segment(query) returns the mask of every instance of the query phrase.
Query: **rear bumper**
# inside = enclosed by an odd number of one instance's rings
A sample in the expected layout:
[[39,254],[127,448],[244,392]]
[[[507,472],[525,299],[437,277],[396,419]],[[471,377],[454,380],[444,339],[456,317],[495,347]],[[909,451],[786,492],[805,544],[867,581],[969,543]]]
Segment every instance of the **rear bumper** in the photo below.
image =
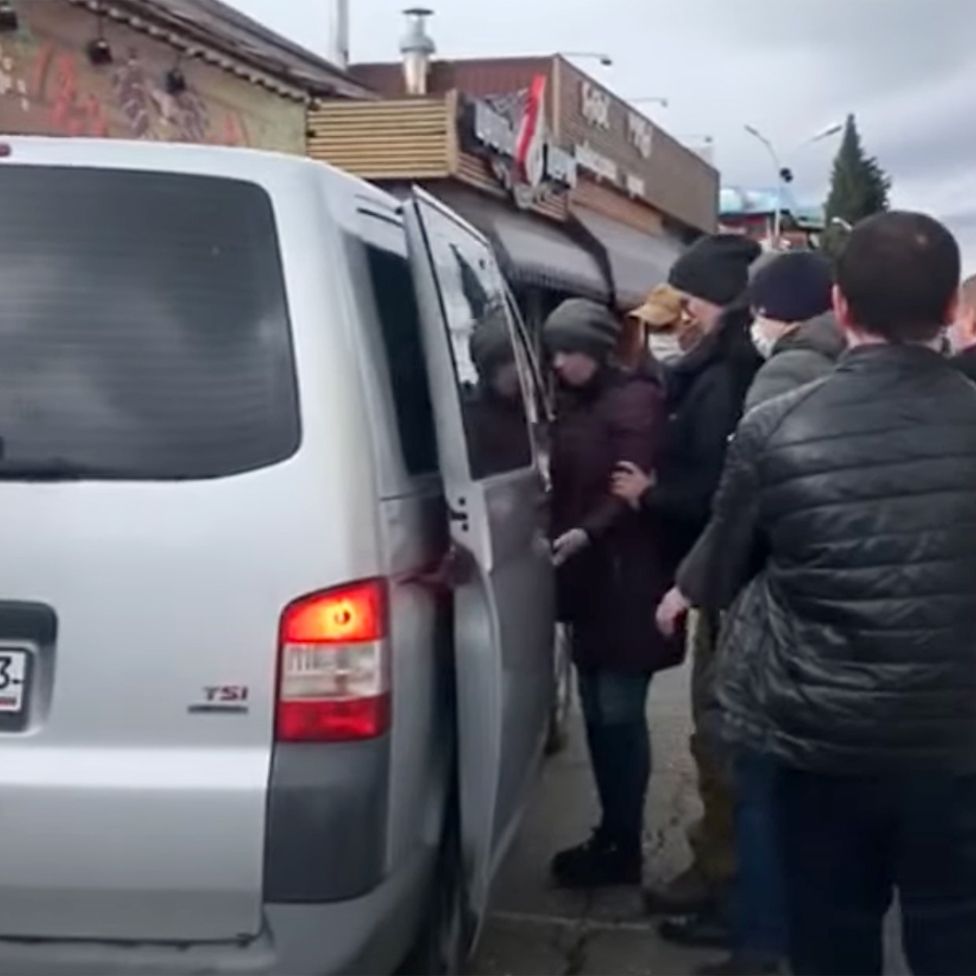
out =
[[260,937],[247,944],[200,944],[183,947],[153,944],[124,945],[115,943],[0,940],[0,976],[186,976],[202,974],[280,976],[326,976],[330,974],[387,973],[395,969],[411,943],[435,864],[435,850],[420,853],[370,894],[353,900],[322,905],[267,905],[265,911],[267,927]]

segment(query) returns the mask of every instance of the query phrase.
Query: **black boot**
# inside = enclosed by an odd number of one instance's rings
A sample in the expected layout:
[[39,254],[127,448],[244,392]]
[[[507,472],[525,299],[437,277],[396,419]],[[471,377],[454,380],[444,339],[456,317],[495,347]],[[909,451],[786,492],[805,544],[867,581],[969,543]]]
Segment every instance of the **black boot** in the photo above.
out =
[[556,854],[551,865],[552,876],[557,885],[565,888],[584,889],[604,887],[640,885],[642,876],[642,854],[640,841],[623,843],[610,838],[600,831],[596,831],[588,842]]

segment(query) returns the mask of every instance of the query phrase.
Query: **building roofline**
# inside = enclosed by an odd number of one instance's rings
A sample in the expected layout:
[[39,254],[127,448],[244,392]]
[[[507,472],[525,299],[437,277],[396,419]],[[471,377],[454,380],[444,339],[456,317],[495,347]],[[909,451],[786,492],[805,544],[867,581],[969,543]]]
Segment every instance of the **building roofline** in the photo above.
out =
[[[343,70],[219,0],[68,0],[72,4],[106,16],[180,47],[194,46],[179,43],[184,39],[190,39],[257,69],[248,80],[273,88],[270,79],[278,81],[286,90],[278,92],[294,97],[321,96],[359,98],[372,97],[372,93]],[[227,70],[234,70],[232,66],[220,65]]]

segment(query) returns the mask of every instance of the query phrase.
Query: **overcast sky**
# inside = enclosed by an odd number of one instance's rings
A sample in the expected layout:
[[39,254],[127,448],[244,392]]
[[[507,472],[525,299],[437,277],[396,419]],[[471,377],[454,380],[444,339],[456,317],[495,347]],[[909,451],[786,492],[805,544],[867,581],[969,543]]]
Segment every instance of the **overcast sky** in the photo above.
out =
[[[837,139],[796,149],[805,139],[854,111],[866,145],[893,177],[895,205],[928,210],[947,221],[963,242],[969,271],[976,271],[976,69],[972,37],[976,7],[968,0],[427,0],[436,11],[430,27],[440,57],[493,56],[587,50],[607,52],[614,60],[613,68],[601,68],[596,61],[577,61],[614,91],[625,96],[667,96],[670,107],[641,106],[660,125],[691,144],[706,133],[714,139],[723,185],[770,186],[773,167],[762,147],[742,130],[746,122],[763,130],[796,173],[797,197],[803,202],[822,202]],[[394,60],[403,28],[403,0],[350,0],[353,61]],[[321,54],[328,49],[328,0],[231,0],[238,8]]]

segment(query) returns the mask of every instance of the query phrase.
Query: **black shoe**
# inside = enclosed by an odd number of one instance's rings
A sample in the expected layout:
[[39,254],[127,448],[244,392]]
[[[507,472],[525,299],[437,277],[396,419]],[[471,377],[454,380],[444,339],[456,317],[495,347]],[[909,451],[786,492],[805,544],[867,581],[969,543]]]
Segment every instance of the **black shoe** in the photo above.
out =
[[694,971],[695,976],[779,976],[786,971],[782,959],[762,953],[739,951],[733,953],[721,962],[703,965]]
[[640,885],[642,876],[642,852],[639,844],[622,844],[609,839],[598,831],[585,843],[557,854],[551,864],[552,876],[559,887],[586,889],[590,888]]
[[731,945],[731,931],[727,920],[721,912],[713,908],[698,914],[665,920],[659,925],[659,932],[662,938],[672,943],[686,947],[701,948],[715,948],[728,949]]
[[678,916],[693,915],[706,912],[713,908],[716,899],[715,895],[696,866],[692,865],[662,888],[646,888],[642,893],[645,912],[649,915]]

